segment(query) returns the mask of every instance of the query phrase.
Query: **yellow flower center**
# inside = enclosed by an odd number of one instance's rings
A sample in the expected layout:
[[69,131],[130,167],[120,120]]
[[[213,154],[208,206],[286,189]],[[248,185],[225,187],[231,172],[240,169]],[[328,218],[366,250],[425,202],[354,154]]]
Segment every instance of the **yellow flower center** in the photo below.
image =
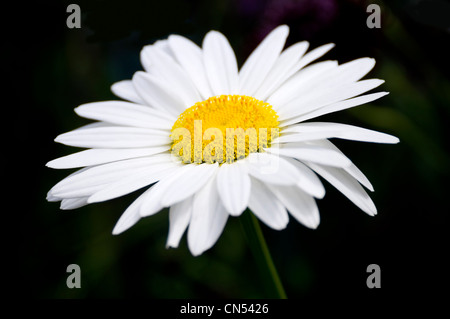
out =
[[249,96],[239,95],[222,95],[211,97],[202,102],[198,102],[179,115],[171,130],[172,145],[171,147],[172,153],[182,158],[184,163],[212,163],[216,162],[221,163],[225,162],[229,163],[242,158],[253,152],[262,152],[264,148],[269,147],[272,140],[279,135],[278,116],[270,104]]

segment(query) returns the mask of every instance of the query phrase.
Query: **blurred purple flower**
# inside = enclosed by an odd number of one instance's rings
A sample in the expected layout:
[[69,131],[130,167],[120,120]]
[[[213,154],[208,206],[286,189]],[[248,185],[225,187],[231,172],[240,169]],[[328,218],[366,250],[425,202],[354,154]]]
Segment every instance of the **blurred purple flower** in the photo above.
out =
[[302,39],[309,39],[332,23],[337,15],[338,11],[338,5],[337,0],[267,0],[263,1],[253,0],[242,0],[238,2],[238,13],[250,21],[254,21],[254,31],[251,32],[249,41],[253,44],[259,43],[269,32],[277,26],[283,24],[288,24],[291,28],[291,33]]

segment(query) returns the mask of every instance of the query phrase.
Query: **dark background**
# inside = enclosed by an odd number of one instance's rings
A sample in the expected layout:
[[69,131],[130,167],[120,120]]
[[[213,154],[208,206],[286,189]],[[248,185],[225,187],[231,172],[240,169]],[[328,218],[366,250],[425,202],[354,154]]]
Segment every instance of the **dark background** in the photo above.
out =
[[[292,219],[286,230],[278,232],[261,226],[289,298],[334,296],[348,300],[379,298],[394,299],[440,295],[448,276],[448,213],[450,76],[449,52],[449,3],[445,1],[297,1],[293,0],[197,1],[166,0],[162,1],[109,1],[78,1],[82,12],[82,29],[67,29],[66,24],[68,1],[3,7],[2,74],[7,83],[4,88],[3,120],[5,131],[2,164],[6,192],[3,199],[5,264],[9,296],[36,298],[255,298],[270,297],[259,274],[237,218],[230,218],[223,234],[215,246],[200,257],[191,257],[184,237],[178,249],[164,249],[168,226],[168,211],[141,220],[138,224],[120,236],[112,236],[111,231],[125,208],[138,196],[138,192],[108,202],[91,205],[71,211],[60,211],[58,203],[48,203],[45,199],[47,191],[56,183],[69,174],[69,170],[53,170],[45,167],[46,162],[77,150],[52,142],[56,136],[90,122],[76,116],[72,108],[87,102],[115,99],[109,89],[114,82],[130,78],[135,71],[140,70],[139,51],[145,45],[174,33],[184,35],[199,44],[207,31],[215,29],[225,33],[235,50],[240,65],[263,37],[276,26],[285,23],[290,26],[289,44],[304,40],[310,41],[312,48],[328,42],[336,42],[336,47],[322,59],[336,59],[341,63],[365,56],[376,57],[377,65],[368,77],[387,80],[380,90],[390,91],[389,95],[370,104],[327,116],[320,119],[362,126],[399,136],[401,142],[398,146],[341,141],[335,142],[368,177],[376,191],[371,195],[380,213],[375,217],[367,216],[327,183],[327,196],[318,202],[322,221],[317,230],[309,230]],[[66,288],[66,267],[73,263],[81,266],[82,289]],[[381,29],[368,29],[366,8],[369,3],[378,3],[382,9]],[[381,267],[381,289],[368,289],[366,267],[373,262]]]

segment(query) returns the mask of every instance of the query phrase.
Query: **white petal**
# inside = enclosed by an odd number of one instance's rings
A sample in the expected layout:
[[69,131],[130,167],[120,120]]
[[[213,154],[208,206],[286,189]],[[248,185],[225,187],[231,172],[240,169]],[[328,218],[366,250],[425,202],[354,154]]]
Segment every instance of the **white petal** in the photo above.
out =
[[70,146],[90,148],[136,148],[160,146],[171,144],[170,134],[160,130],[149,129],[128,127],[99,127],[78,129],[70,132],[59,135],[54,141]]
[[89,196],[105,187],[105,185],[115,182],[131,174],[145,170],[150,165],[157,163],[170,161],[170,155],[165,156],[159,155],[149,157],[139,158],[120,161],[97,166],[84,168],[70,175],[54,186],[51,190],[51,194],[56,197],[67,198],[80,197]]
[[[338,65],[336,61],[325,61],[323,62],[314,64],[299,72],[284,84],[282,88],[280,88],[281,92],[276,93],[278,109],[284,108],[288,103],[301,98],[305,99],[311,95],[317,95],[320,93],[330,91],[334,86],[352,83],[352,81],[343,81],[339,82],[335,81],[336,75],[341,75],[341,66]],[[279,97],[281,93],[283,96]]]
[[131,80],[125,80],[114,83],[111,87],[111,91],[117,96],[123,99],[143,105],[145,105],[146,104],[144,100],[140,97],[133,85]]
[[150,57],[146,54],[145,53],[147,48],[153,47],[154,45],[155,44],[152,44],[144,46],[140,52],[140,60],[141,64],[146,72],[150,71],[152,69],[154,61],[151,61]]
[[290,101],[299,95],[299,92],[306,91],[312,81],[322,76],[331,70],[338,67],[338,63],[335,61],[324,61],[312,65],[302,70],[301,70],[291,77],[285,82],[276,90],[271,95],[266,101],[271,104],[275,110],[277,110]]
[[120,126],[112,124],[111,123],[101,122],[92,122],[94,123],[90,123],[77,128],[73,131],[77,131],[85,129],[98,128],[115,128]]
[[189,164],[183,165],[171,175],[161,180],[154,186],[154,191],[148,196],[151,196],[141,208],[141,216],[147,216],[153,214],[163,207],[168,207],[187,198],[195,193],[205,185],[205,183],[209,181],[215,173],[218,167],[218,164]]
[[[368,189],[373,192],[374,190],[372,185],[365,175],[360,171],[356,165],[352,163],[351,165],[344,168],[345,171],[353,177],[364,186]],[[334,144],[327,140],[316,140],[318,141],[308,142],[311,144],[316,145],[333,150],[340,153],[344,156],[345,156]]]
[[360,105],[371,102],[384,96],[390,93],[386,92],[378,92],[349,99],[335,103],[322,107],[310,112],[292,118],[288,120],[282,121],[280,123],[280,127],[284,127],[296,123],[301,122],[327,114],[339,111]]
[[327,74],[326,79],[319,84],[322,86],[337,86],[355,82],[359,80],[372,70],[375,65],[375,59],[366,57],[354,60],[343,64],[338,67]]
[[152,71],[155,68],[160,68],[160,64],[158,60],[152,59],[153,57],[149,54],[147,54],[147,52],[153,49],[155,49],[161,51],[167,55],[172,58],[174,58],[173,52],[169,46],[167,38],[162,40],[158,40],[152,44],[144,46],[140,53],[140,57],[141,63],[145,70],[148,72]]
[[242,67],[239,73],[239,81],[240,85],[239,92],[241,94],[252,96],[262,83],[276,61],[284,46],[287,37],[289,33],[289,29],[286,25],[282,25],[270,32],[248,58]]
[[263,222],[268,226],[276,230],[280,230],[285,228],[289,222],[289,218],[285,208],[283,205],[269,189],[263,183],[256,179],[252,177],[252,188],[249,203],[249,207],[254,214],[256,216]]
[[164,207],[168,207],[192,195],[202,188],[205,183],[209,181],[213,177],[216,172],[218,168],[218,164],[217,163],[213,164],[194,164],[190,170],[183,171],[183,174],[179,174],[175,183],[172,183],[171,187],[167,191],[162,197],[160,201]]
[[[83,173],[89,169],[89,167],[85,167],[85,168],[80,169],[70,174],[69,175],[54,186],[48,191],[46,199],[50,202],[54,202],[61,201],[66,198],[76,198],[77,196],[71,196],[67,197],[63,196],[55,195],[55,191],[58,192],[58,188],[60,187],[68,180],[79,174]],[[79,196],[77,197],[88,197],[89,195],[93,193],[91,192],[86,195]]]
[[169,45],[169,43],[168,39],[161,39],[163,40],[158,40],[152,45],[155,47],[161,50],[165,53],[167,54],[174,59],[175,59],[175,56]]
[[335,46],[333,44],[326,44],[304,55],[302,59],[292,68],[295,70],[300,70],[288,80],[277,90],[269,97],[268,102],[274,106],[276,110],[293,99],[300,96],[301,93],[310,91],[310,88],[315,88],[315,81],[322,78],[327,71],[337,68],[338,65],[336,61],[326,61],[314,64],[303,70],[300,69],[323,55]]
[[[346,167],[351,165],[351,161],[346,157],[339,153],[333,150],[315,145],[310,145],[303,143],[286,143],[288,144],[283,144],[280,148],[274,151],[281,155],[290,157],[298,159],[304,161],[309,161],[320,164],[339,167]],[[272,147],[265,150],[270,153],[273,152]]]
[[88,200],[89,203],[101,202],[122,196],[154,183],[167,176],[175,170],[181,165],[180,163],[166,162],[167,163],[158,163],[150,165],[141,171],[127,176],[110,184],[99,191],[90,196]]
[[267,153],[251,153],[244,161],[250,175],[264,182],[282,185],[295,185],[301,176],[297,169],[291,164],[281,157]]
[[171,35],[168,40],[171,48],[177,60],[191,78],[193,83],[195,84],[203,99],[204,100],[212,96],[213,96],[206,73],[205,67],[203,63],[203,55],[202,51],[195,43],[184,37],[177,35]]
[[[222,233],[228,219],[229,215],[219,199],[218,202],[216,210],[211,212],[214,214],[212,223],[206,243],[206,249],[208,249],[212,247],[217,241]],[[198,197],[198,195],[195,196]]]
[[355,126],[337,123],[325,122],[312,122],[310,123],[304,123],[291,126],[283,130],[283,133],[295,133],[281,136],[277,139],[277,143],[295,142],[299,142],[329,138],[338,138],[357,141],[380,143],[398,143],[399,139],[391,135]]
[[195,257],[201,254],[206,250],[212,247],[220,236],[227,221],[228,215],[219,198],[217,191],[215,178],[211,178],[207,184],[194,196],[192,217],[191,218],[188,233],[188,245],[191,252]]
[[[145,46],[141,52],[141,57],[145,57],[144,60],[147,60],[150,65],[147,69],[147,72],[162,81],[171,88],[171,93],[179,97],[187,107],[191,106],[201,100],[196,88],[187,74],[182,67],[178,64],[176,60],[162,49],[157,46]],[[168,41],[165,41],[165,45],[168,46]]]
[[271,185],[267,185],[269,188],[276,196],[294,218],[307,227],[314,229],[319,225],[320,220],[319,211],[316,204],[314,198],[307,194],[299,188],[295,187],[287,186]]
[[308,167],[304,164],[299,161],[292,158],[286,157],[282,157],[296,167],[301,176],[298,181],[296,185],[309,194],[317,198],[323,198],[325,194],[325,189],[322,183],[316,174]]
[[140,96],[145,100],[147,104],[159,110],[168,112],[174,116],[178,116],[182,112],[190,105],[184,103],[183,99],[178,95],[174,91],[171,86],[153,75],[139,71],[133,75],[133,84]]
[[362,210],[368,214],[372,216],[376,215],[377,211],[375,205],[371,199],[359,183],[355,179],[342,169],[318,165],[311,163],[306,164],[309,166],[331,184],[348,198],[357,206]]
[[265,78],[263,82],[254,95],[257,98],[261,100],[265,100],[284,82],[291,76],[299,70],[294,67],[298,61],[303,55],[306,51],[309,45],[309,43],[305,41],[294,44],[287,49],[283,51],[270,71]]
[[239,216],[247,207],[250,195],[251,185],[250,178],[245,170],[245,166],[238,163],[228,164],[224,163],[219,168],[217,176],[217,185],[220,198],[227,211],[233,216]]
[[121,216],[115,226],[112,233],[115,235],[117,235],[123,232],[131,227],[138,222],[141,217],[139,213],[142,205],[145,201],[152,188],[150,188],[137,198],[125,211]]
[[56,169],[65,169],[74,168],[97,165],[122,160],[153,155],[165,152],[169,150],[171,146],[168,145],[162,146],[146,148],[122,149],[92,149],[86,150],[55,159],[47,163],[45,166]]
[[57,197],[53,195],[52,196],[52,191],[50,190],[47,194],[46,199],[47,201],[52,202],[57,202],[62,200],[62,198]]
[[161,199],[164,194],[170,191],[172,185],[176,185],[178,180],[178,176],[182,176],[187,170],[191,170],[193,165],[197,164],[188,164],[186,165],[182,165],[176,170],[165,177],[151,187],[150,190],[146,196],[145,201],[140,208],[140,212],[139,212],[142,217],[153,215],[165,207],[161,203]]
[[169,232],[167,240],[166,247],[170,247],[177,248],[183,234],[187,228],[189,224],[191,218],[193,207],[193,197],[190,197],[182,201],[171,206],[169,212]]
[[[279,110],[292,108],[292,103],[298,110],[298,100],[305,102],[299,105],[306,105],[320,97],[331,92],[338,92],[347,90],[353,82],[353,84],[368,72],[374,66],[375,62],[373,59],[367,58],[362,58],[345,64],[329,68],[327,72],[324,72],[311,78],[306,82],[301,76],[301,72],[299,72],[299,81],[296,83],[288,83],[287,86],[294,86],[296,90],[291,90],[287,96],[285,96],[281,104],[279,100]],[[309,110],[305,108],[306,109],[302,109],[303,113]]]
[[203,55],[206,72],[212,91],[214,95],[231,94],[237,94],[239,86],[238,69],[235,55],[228,41],[224,35],[216,31],[208,32],[203,41]]
[[298,98],[304,98],[308,96],[312,93],[325,92],[331,88],[335,88],[353,83],[359,80],[371,70],[375,64],[375,60],[371,58],[361,58],[329,69],[326,73],[322,73],[320,76],[316,76],[311,79],[295,92],[297,96],[291,96],[291,100]]
[[285,120],[294,117],[310,112],[330,104],[354,97],[373,89],[384,83],[384,80],[376,79],[369,79],[341,86],[328,88],[321,90],[322,89],[313,90],[303,95],[301,95],[297,98],[280,107],[278,111],[281,120]]
[[336,45],[332,43],[330,43],[321,46],[309,52],[303,56],[303,58],[299,61],[297,66],[295,66],[296,69],[300,69],[312,62],[316,60],[324,55]]
[[61,202],[61,204],[60,209],[65,210],[70,210],[74,209],[79,208],[88,204],[87,202],[87,198],[89,197],[81,197],[77,198],[73,198],[63,199]]
[[106,101],[102,102],[99,102],[84,104],[77,107],[75,111],[79,116],[95,120],[102,121],[118,125],[167,130],[170,130],[176,118],[168,113],[144,106],[127,102],[117,101]]

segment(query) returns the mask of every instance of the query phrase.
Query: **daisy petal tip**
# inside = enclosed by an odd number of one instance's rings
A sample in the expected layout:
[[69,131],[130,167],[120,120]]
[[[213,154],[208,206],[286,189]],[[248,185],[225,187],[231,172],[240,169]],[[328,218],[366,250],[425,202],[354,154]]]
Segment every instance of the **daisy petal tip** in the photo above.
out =
[[95,195],[97,194],[94,194],[87,199],[87,203],[90,204],[101,202],[103,201],[102,199],[97,196]]
[[122,233],[131,227],[133,225],[127,225],[126,223],[122,222],[119,220],[115,226],[112,232],[112,235],[116,236]]
[[166,242],[165,248],[168,249],[174,249],[178,248],[181,240],[181,237],[176,237],[176,239],[173,235],[172,237],[169,233],[169,235]]
[[79,116],[82,117],[86,117],[84,116],[88,115],[86,111],[89,111],[89,104],[91,103],[84,103],[86,104],[82,104],[74,108],[74,112]]
[[173,45],[177,43],[184,43],[189,40],[184,37],[180,35],[174,34],[173,34],[168,37],[168,39],[169,45]]
[[359,60],[363,60],[369,62],[371,64],[375,65],[376,61],[375,58],[369,57],[365,57],[357,59]]
[[116,236],[122,233],[124,230],[122,230],[118,227],[117,226],[113,229],[112,234],[112,235]]
[[205,250],[200,249],[197,247],[193,247],[189,246],[189,250],[194,257],[197,257],[201,255]]
[[322,185],[322,189],[321,187],[320,190],[319,189],[315,195],[314,193],[314,197],[318,199],[323,199],[325,197],[326,193],[326,191],[324,187]]
[[317,229],[320,223],[320,220],[312,222],[311,222],[307,224],[305,224],[306,227],[312,230],[313,230]]
[[233,211],[228,211],[229,215],[234,217],[238,217],[245,211],[246,207],[243,209],[237,209]]
[[278,231],[284,230],[287,226],[289,222],[289,220],[276,224],[274,223],[275,224],[267,225],[271,228]]
[[[238,217],[244,212],[247,207],[248,206],[242,207],[242,206],[240,207],[236,205],[224,204],[224,205],[226,208],[226,212],[227,212],[229,216]],[[248,200],[244,202],[247,202],[248,204]]]
[[61,201],[61,199],[53,195],[52,191],[50,190],[47,195],[46,198],[47,201],[50,202],[56,202]]
[[206,39],[210,39],[212,37],[225,37],[222,33],[216,30],[210,30],[205,36],[203,40],[204,42]]
[[64,134],[61,134],[57,136],[54,140],[54,142],[59,143],[63,143],[62,140],[64,139],[60,137]]
[[370,207],[372,208],[365,212],[369,215],[369,216],[374,217],[376,216],[378,212],[377,213],[377,208],[375,207]]
[[290,30],[288,25],[284,24],[277,27],[277,28],[273,30],[273,32],[277,32],[285,34],[287,36]]
[[73,210],[75,208],[62,201],[61,200],[60,209],[61,210],[65,211],[69,210]]
[[383,133],[384,137],[383,140],[379,141],[379,143],[390,144],[398,144],[400,141],[401,140],[397,137],[389,134]]
[[112,231],[112,235],[116,235],[115,236],[120,234],[121,233],[125,230],[122,224],[119,220],[114,227]]
[[83,107],[84,104],[82,104],[78,106],[73,109],[76,114],[78,115],[79,110],[84,108]]
[[140,80],[146,76],[146,72],[142,71],[138,71],[134,73],[132,77],[132,81],[139,80]]
[[52,160],[48,162],[45,164],[46,167],[55,169],[56,168],[58,167],[55,167],[55,160]]
[[142,59],[143,54],[151,48],[151,45],[145,45],[145,47],[144,45],[140,51],[140,56]]
[[118,89],[121,85],[123,82],[124,81],[121,81],[113,83],[110,87],[110,90],[115,94],[118,90]]

